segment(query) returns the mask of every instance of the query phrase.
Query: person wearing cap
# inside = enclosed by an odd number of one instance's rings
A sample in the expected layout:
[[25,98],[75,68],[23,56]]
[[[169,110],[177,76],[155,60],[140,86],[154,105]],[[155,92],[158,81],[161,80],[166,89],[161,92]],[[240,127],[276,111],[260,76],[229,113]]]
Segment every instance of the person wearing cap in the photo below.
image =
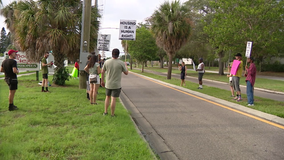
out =
[[254,63],[253,64],[254,60],[253,57],[251,57],[247,59],[247,63],[249,63],[249,69],[246,65],[245,69],[246,69],[245,73],[247,86],[247,92],[248,106],[254,106],[254,87],[256,76],[256,67]]
[[[108,113],[108,108],[110,104],[111,104],[111,115],[112,117],[115,116],[114,111],[115,113],[116,98],[119,97],[121,90],[121,78],[122,72],[126,75],[128,75],[127,65],[126,62],[124,62],[118,59],[120,53],[118,49],[113,49],[112,52],[112,59],[107,60],[104,64],[102,68],[102,70],[101,85],[106,88],[106,89],[105,109],[103,115],[107,115]],[[106,79],[106,83],[104,82],[104,78]],[[110,102],[111,99],[111,103]]]
[[238,67],[237,71],[235,75],[233,75],[232,82],[233,80],[234,90],[235,90],[237,94],[235,98],[234,99],[238,101],[242,100],[241,99],[241,95],[240,82],[240,78],[242,77],[243,67],[242,55],[239,53],[238,52],[235,56],[235,59],[239,61],[240,61],[240,63]]
[[[48,67],[52,65],[51,64],[54,62],[47,63],[47,59],[49,56],[49,52],[45,52],[43,59],[41,61],[41,67],[43,80],[42,81],[42,92],[49,92],[48,87]],[[46,89],[47,90],[44,90],[44,86]]]
[[8,51],[9,59],[5,59],[2,63],[0,71],[5,73],[5,80],[9,87],[9,111],[18,110],[18,107],[14,105],[14,98],[16,91],[18,88],[17,73],[18,75],[19,71],[17,67],[16,54],[19,51],[14,50],[10,50]]
[[202,81],[203,76],[205,72],[205,67],[203,62],[203,58],[200,58],[199,60],[199,64],[196,70],[197,72],[198,70],[198,74],[199,86],[197,89],[203,89],[202,84],[203,84]]

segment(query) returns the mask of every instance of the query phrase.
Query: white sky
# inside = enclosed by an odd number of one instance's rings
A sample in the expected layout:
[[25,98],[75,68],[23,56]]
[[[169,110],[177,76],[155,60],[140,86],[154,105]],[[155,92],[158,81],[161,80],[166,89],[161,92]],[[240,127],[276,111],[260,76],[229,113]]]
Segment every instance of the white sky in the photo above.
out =
[[[119,29],[103,29],[106,28],[119,28],[119,23],[121,19],[126,20],[136,20],[136,23],[144,22],[145,19],[151,16],[154,12],[165,0],[98,0],[98,5],[102,15],[101,22],[101,28],[99,32],[99,33],[104,34],[111,34],[110,49],[111,51],[113,48],[117,48],[122,52],[123,52],[123,49],[121,45],[121,41],[119,39]],[[0,28],[1,30],[4,26],[7,32],[6,24],[4,22],[4,17],[0,16]],[[2,0],[4,6],[16,0]],[[111,52],[106,52],[106,56],[109,57],[111,56]],[[187,0],[180,0],[181,4]],[[95,0],[92,0],[92,4],[95,4]],[[125,53],[120,53],[122,55]],[[168,1],[172,1],[174,0],[170,0]]]

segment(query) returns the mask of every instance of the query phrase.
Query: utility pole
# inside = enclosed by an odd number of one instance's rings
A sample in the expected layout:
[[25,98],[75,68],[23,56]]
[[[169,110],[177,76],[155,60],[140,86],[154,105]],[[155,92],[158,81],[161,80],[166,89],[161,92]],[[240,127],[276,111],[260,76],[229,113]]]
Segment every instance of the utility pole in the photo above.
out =
[[90,34],[91,16],[91,0],[85,0],[83,1],[82,26],[81,36],[80,55],[80,65],[79,84],[79,89],[86,89],[86,75],[84,70],[85,64],[82,63],[83,61],[84,63],[87,58],[88,53],[89,55],[90,38]]

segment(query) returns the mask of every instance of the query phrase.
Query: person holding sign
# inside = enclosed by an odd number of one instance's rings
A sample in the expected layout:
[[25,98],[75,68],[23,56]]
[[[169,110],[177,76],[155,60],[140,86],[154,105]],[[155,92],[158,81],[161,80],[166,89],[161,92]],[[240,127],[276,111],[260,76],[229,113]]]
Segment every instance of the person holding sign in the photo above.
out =
[[[234,99],[238,101],[242,100],[241,99],[240,81],[241,76],[242,78],[243,66],[242,55],[239,53],[238,52],[235,56],[235,60],[236,59],[233,63],[233,65],[231,71],[231,72],[233,75],[232,82],[233,80],[234,90],[235,90],[237,94],[235,98]],[[233,69],[235,68],[236,70]]]
[[247,63],[249,63],[249,69],[247,66],[245,67],[246,69],[245,73],[247,86],[247,92],[248,106],[254,106],[254,86],[256,75],[256,67],[254,63],[253,64],[254,60],[251,56],[250,58],[247,59]]
[[183,86],[184,83],[184,87],[186,85],[185,82],[186,71],[187,69],[184,62],[183,61],[181,66],[179,66],[179,70],[181,71],[181,85],[179,86]]

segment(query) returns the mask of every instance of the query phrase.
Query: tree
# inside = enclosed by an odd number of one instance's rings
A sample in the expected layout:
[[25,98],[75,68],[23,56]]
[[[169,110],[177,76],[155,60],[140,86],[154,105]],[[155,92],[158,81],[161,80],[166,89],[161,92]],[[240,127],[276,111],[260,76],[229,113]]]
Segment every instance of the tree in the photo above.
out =
[[148,29],[143,26],[136,30],[136,40],[134,41],[128,41],[128,50],[131,55],[131,57],[135,58],[139,63],[142,63],[142,72],[144,72],[144,65],[148,60],[152,60],[155,56],[156,53],[158,49],[154,38],[149,29]]
[[284,1],[274,0],[261,0],[257,1],[245,0],[240,1],[238,0],[221,0],[215,1],[211,0],[211,4],[215,11],[212,23],[208,25],[204,28],[206,32],[210,37],[210,43],[214,46],[218,46],[215,50],[223,55],[223,51],[232,50],[238,52],[245,53],[245,50],[247,41],[253,41],[252,55],[261,61],[265,58],[269,58],[278,54],[280,48],[283,48],[284,36],[284,29],[282,24],[283,20],[284,6]]
[[0,39],[1,37],[0,42],[0,53],[4,53],[5,52],[7,47],[8,47],[8,42],[7,44],[8,40],[8,39],[5,28],[3,27],[1,31]]
[[189,12],[185,6],[181,5],[179,1],[176,1],[172,2],[164,2],[153,14],[150,20],[151,24],[151,28],[155,38],[156,38],[156,42],[159,47],[164,49],[166,52],[169,58],[169,62],[168,68],[167,79],[171,79],[172,65],[173,58],[177,51],[187,42],[189,37],[190,37],[191,27],[192,23],[190,19]]
[[[14,2],[4,8],[1,13],[6,19],[7,26],[13,35],[15,46],[19,48],[27,54],[27,58],[38,62],[42,57],[45,51],[52,51],[55,59],[55,65],[57,66],[55,72],[61,72],[64,70],[64,61],[65,57],[74,59],[79,57],[80,49],[80,42],[82,10],[82,4],[80,0],[40,0],[36,2],[32,0],[28,1]],[[93,7],[92,10],[91,31],[90,46],[95,46],[97,37],[98,23],[95,19],[99,16],[97,9]],[[59,75],[58,82],[62,82]]]

